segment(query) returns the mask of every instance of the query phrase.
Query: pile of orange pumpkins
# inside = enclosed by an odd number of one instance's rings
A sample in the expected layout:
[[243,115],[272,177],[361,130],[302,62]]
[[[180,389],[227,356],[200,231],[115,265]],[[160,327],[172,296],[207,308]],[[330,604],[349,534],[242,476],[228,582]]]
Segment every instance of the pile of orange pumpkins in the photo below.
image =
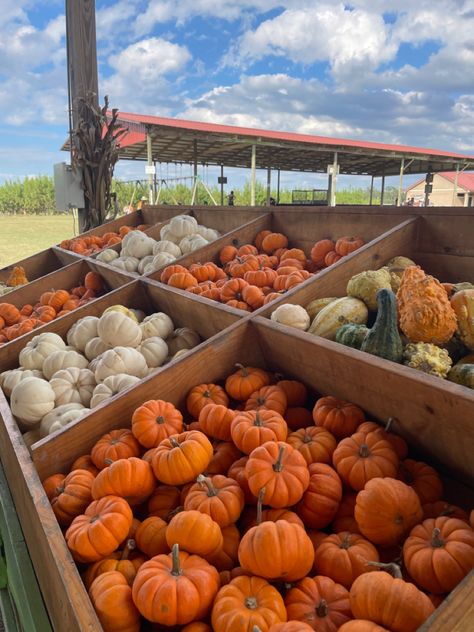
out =
[[342,237],[335,242],[329,238],[318,241],[313,245],[309,259],[302,249],[289,247],[288,237],[283,234],[264,230],[257,234],[253,244],[245,244],[239,247],[229,245],[222,248],[218,256],[220,265],[213,262],[194,263],[187,267],[177,264],[168,265],[162,272],[160,279],[163,283],[224,304],[237,309],[251,312],[278,298],[283,294],[305,281],[316,273],[356,250],[364,244],[363,238],[355,237]]
[[101,275],[95,272],[88,272],[85,276],[82,284],[68,290],[64,289],[52,289],[41,294],[36,304],[26,304],[19,308],[9,302],[0,302],[0,346],[30,332],[46,323],[66,314],[75,309],[102,295],[106,290]]
[[79,456],[68,475],[56,474],[42,482],[105,632],[118,630],[169,629],[190,632],[337,632],[414,632],[474,566],[473,514],[444,500],[442,479],[430,465],[409,458],[406,441],[369,419],[357,405],[328,396],[312,399],[304,383],[279,377],[259,368],[240,366],[220,384],[200,384],[187,393],[185,417],[172,403],[150,399],[134,411],[130,429],[115,430],[103,436],[87,455]]
[[105,248],[109,248],[120,243],[125,235],[134,230],[146,231],[151,226],[147,224],[142,224],[137,226],[123,226],[117,231],[111,231],[107,232],[102,235],[87,235],[81,236],[71,239],[67,239],[60,242],[59,246],[63,249],[73,252],[80,255],[89,256],[93,255]]

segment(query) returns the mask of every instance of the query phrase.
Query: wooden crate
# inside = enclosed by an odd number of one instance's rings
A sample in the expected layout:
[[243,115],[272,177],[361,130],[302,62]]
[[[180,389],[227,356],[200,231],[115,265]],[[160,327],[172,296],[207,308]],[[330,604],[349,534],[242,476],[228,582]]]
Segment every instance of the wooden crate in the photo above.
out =
[[[452,445],[458,443],[446,418],[453,420],[465,445],[472,449],[474,415],[460,402],[445,402],[433,384],[422,379],[412,380],[403,375],[392,376],[382,364],[374,365],[349,352],[336,353],[323,342],[316,340],[309,343],[301,334],[292,337],[290,343],[287,333],[263,319],[253,318],[236,324],[179,363],[172,363],[158,375],[138,384],[126,398],[116,397],[106,407],[90,416],[87,424],[77,424],[43,444],[37,444],[31,460],[8,408],[0,400],[0,437],[4,446],[4,464],[12,489],[20,518],[53,625],[57,630],[100,630],[96,617],[39,480],[71,466],[75,458],[88,452],[99,437],[112,427],[129,427],[132,413],[136,406],[159,393],[160,397],[182,407],[189,389],[198,383],[220,381],[233,371],[236,362],[263,367],[303,381],[314,391],[321,394],[330,393],[358,404],[372,417],[384,421],[393,416],[397,417],[397,430],[410,440],[417,437],[414,431],[415,424],[423,439],[423,456],[432,457],[440,462],[446,474],[451,475],[449,452]],[[432,617],[422,630],[433,632],[448,629],[444,626],[449,619],[450,630],[474,630],[474,612],[468,596],[474,588],[473,572]],[[452,478],[447,485],[449,499],[467,506],[472,505],[473,490]],[[427,401],[433,409],[429,429],[419,420]],[[468,464],[472,482],[474,473],[472,458]],[[440,453],[438,446],[442,443],[446,451]],[[439,430],[443,433],[443,443],[439,440]],[[436,420],[443,422],[435,429]]]
[[25,270],[27,278],[31,282],[78,260],[75,254],[64,250],[51,247],[51,248],[39,252],[15,263],[7,266],[0,270],[0,282],[6,283],[9,276],[15,266],[22,266]]
[[[89,271],[99,272],[108,291],[122,286],[134,280],[127,273],[114,269],[110,269],[93,261],[84,259],[68,265],[56,271],[46,275],[5,295],[0,302],[8,302],[20,309],[23,305],[28,304],[34,305],[39,299],[42,293],[54,289],[70,289],[79,285]],[[30,334],[26,334],[12,341],[0,346],[0,356],[7,354],[11,344],[19,340],[27,341]],[[35,329],[32,334],[42,333],[49,324],[48,323]],[[56,323],[69,318],[70,314],[56,318],[53,322]],[[74,319],[76,314],[82,313],[83,306],[72,311]]]
[[[263,230],[270,230],[287,234],[289,238],[289,246],[301,248],[309,253],[315,241],[326,236],[335,238],[345,230],[349,234],[358,227],[363,226],[366,236],[366,245],[344,258],[329,268],[323,270],[284,295],[284,299],[278,299],[270,304],[270,309],[281,302],[289,302],[289,298],[300,289],[316,283],[334,269],[340,270],[357,266],[359,261],[364,265],[374,248],[379,247],[386,237],[396,233],[417,222],[416,218],[405,219],[399,215],[371,218],[366,214],[346,214],[332,213],[312,214],[302,211],[295,214],[293,220],[293,212],[263,215],[255,218],[243,226],[195,252],[180,258],[177,262],[186,267],[198,262],[212,261],[220,265],[218,256],[221,249],[227,245],[240,246],[247,243],[252,243],[258,233]],[[245,316],[247,312],[171,287],[170,290],[188,295],[197,303],[205,302],[214,304],[218,309]],[[160,283],[161,270],[145,276],[154,282]],[[269,306],[264,306],[252,314],[266,313]]]

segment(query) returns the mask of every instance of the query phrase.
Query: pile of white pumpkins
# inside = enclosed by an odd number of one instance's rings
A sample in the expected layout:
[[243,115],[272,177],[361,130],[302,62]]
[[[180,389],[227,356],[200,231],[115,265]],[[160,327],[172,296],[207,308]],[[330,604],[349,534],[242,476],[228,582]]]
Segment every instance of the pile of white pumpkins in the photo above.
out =
[[175,328],[171,318],[161,311],[147,316],[141,310],[133,310],[121,305],[108,307],[100,317],[86,316],[77,321],[67,332],[67,344],[58,334],[47,332],[36,336],[20,351],[18,368],[0,373],[0,385],[6,397],[10,397],[10,408],[28,446],[89,413],[91,409],[117,394],[132,386],[170,360],[187,352],[201,341],[199,334],[190,328]]
[[120,251],[110,248],[101,251],[96,258],[100,261],[129,272],[141,275],[150,274],[172,263],[177,259],[198,249],[217,239],[221,235],[217,230],[200,225],[194,217],[189,215],[177,215],[171,219],[169,223],[163,226],[160,231],[161,240],[157,241],[142,231],[136,230],[130,232],[122,239]]

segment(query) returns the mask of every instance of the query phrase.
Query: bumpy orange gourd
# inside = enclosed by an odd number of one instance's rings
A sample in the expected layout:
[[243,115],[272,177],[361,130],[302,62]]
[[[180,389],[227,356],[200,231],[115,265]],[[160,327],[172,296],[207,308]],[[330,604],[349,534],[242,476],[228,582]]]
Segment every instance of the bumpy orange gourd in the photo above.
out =
[[448,342],[456,331],[457,325],[456,315],[450,303],[446,291],[438,280],[424,272],[419,266],[411,266],[406,268],[403,274],[400,287],[397,293],[397,306],[400,328],[411,342],[424,342],[439,345]]

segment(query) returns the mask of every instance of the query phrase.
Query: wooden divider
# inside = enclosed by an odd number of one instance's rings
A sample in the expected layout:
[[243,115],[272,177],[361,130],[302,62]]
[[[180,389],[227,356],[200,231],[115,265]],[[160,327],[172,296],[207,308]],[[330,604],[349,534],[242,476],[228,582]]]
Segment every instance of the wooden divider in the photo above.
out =
[[[383,422],[394,415],[397,419],[396,428],[413,445],[442,462],[451,472],[473,481],[474,470],[471,457],[474,419],[474,398],[468,402],[460,396],[447,401],[430,380],[420,376],[410,379],[395,367],[389,370],[377,357],[364,361],[349,349],[335,351],[331,342],[314,340],[311,344],[299,333],[290,338],[279,326],[257,317],[237,323],[190,355],[182,363],[172,363],[158,375],[141,382],[125,398],[118,396],[85,424],[78,424],[52,438],[49,442],[36,444],[33,458],[38,470],[32,467],[9,413],[0,403],[3,424],[0,428],[0,436],[7,444],[8,470],[15,469],[20,481],[13,489],[22,522],[28,522],[25,532],[53,623],[58,629],[77,630],[101,630],[92,625],[93,614],[78,574],[75,570],[64,540],[37,476],[43,478],[69,466],[79,455],[88,453],[101,434],[112,427],[129,427],[133,410],[145,400],[158,396],[183,408],[188,389],[202,382],[222,382],[233,369],[236,362],[265,368],[305,382],[314,393],[324,394],[329,393],[360,405],[370,416]],[[474,589],[474,572],[464,583],[450,595],[450,600],[466,599],[465,584]],[[472,629],[474,623],[472,609],[456,614],[454,621],[462,621],[465,630]],[[436,621],[438,616],[446,620],[444,609],[432,617],[432,624],[424,630],[437,630]],[[456,425],[457,438],[453,436],[452,425],[446,422],[447,413]],[[11,453],[15,447],[19,450],[19,458]]]
[[27,278],[31,282],[47,274],[55,271],[64,266],[77,261],[77,257],[72,253],[62,250],[59,253],[54,247],[48,249],[37,253],[19,261],[7,266],[0,270],[0,282],[6,283],[7,280],[15,266],[20,266],[24,268]]

